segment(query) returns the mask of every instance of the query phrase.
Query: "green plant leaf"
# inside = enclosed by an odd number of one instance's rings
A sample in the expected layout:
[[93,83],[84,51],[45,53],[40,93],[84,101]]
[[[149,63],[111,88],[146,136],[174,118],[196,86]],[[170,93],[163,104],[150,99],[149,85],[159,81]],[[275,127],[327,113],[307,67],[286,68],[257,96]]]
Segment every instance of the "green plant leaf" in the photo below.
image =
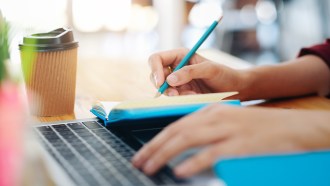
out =
[[5,19],[2,16],[0,11],[0,83],[1,83],[3,79],[7,76],[5,60],[9,59],[9,45],[8,38],[9,26]]

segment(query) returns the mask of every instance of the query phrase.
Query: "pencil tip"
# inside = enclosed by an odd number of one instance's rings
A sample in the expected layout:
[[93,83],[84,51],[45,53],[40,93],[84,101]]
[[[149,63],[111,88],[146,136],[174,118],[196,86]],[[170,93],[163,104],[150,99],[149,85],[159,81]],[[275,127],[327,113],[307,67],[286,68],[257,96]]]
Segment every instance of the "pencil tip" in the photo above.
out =
[[161,93],[159,92],[157,92],[154,98],[157,98],[161,96]]
[[219,23],[219,21],[220,23],[223,18],[223,15],[221,15],[218,20],[217,22]]

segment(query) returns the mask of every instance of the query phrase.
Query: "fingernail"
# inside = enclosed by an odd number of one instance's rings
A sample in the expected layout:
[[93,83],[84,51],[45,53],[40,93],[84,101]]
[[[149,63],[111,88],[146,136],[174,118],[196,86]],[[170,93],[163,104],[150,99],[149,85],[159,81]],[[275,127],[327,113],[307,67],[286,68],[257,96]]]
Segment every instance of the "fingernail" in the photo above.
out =
[[172,74],[168,76],[167,79],[168,83],[173,83],[173,84],[177,82],[178,82],[178,77],[176,75]]
[[141,166],[141,156],[138,152],[138,154],[134,155],[132,159],[132,162],[134,166],[139,167]]
[[143,169],[146,174],[152,174],[154,170],[154,163],[151,159],[150,161],[148,161]]
[[132,163],[136,166],[137,166],[139,161],[139,157],[137,155],[133,156],[133,158],[131,160]]
[[188,173],[189,169],[189,165],[185,164],[181,165],[180,165],[176,168],[175,169],[175,174],[179,177],[183,177]]
[[153,73],[153,77],[156,87],[158,87],[158,78],[156,73]]

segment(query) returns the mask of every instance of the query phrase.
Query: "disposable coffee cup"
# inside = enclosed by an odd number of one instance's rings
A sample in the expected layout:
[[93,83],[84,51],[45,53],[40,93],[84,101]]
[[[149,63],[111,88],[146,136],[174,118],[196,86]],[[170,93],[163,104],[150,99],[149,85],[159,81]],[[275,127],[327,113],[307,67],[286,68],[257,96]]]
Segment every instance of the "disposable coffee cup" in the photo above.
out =
[[39,116],[57,116],[69,114],[72,114],[74,110],[76,81],[77,55],[78,42],[74,40],[72,29],[60,28],[46,33],[33,34],[23,38],[23,43],[19,45],[21,56],[21,62],[27,93],[29,100],[29,107],[32,115]]

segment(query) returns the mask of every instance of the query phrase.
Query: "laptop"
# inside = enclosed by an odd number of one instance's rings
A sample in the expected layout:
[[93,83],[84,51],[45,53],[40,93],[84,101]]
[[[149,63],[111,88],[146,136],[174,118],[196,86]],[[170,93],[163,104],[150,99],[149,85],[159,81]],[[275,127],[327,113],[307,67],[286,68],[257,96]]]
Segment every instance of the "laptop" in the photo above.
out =
[[[91,186],[106,185],[123,186],[156,185],[224,185],[221,181],[214,176],[210,170],[192,178],[188,179],[179,179],[175,177],[171,168],[199,150],[195,149],[186,152],[173,160],[156,174],[152,176],[148,176],[139,170],[133,167],[130,161],[136,151],[158,133],[162,130],[162,127],[150,128],[137,127],[133,128],[127,127],[123,128],[117,127],[104,127],[102,121],[95,118],[91,119],[55,122],[38,124],[33,128],[42,145],[42,151],[49,171],[53,179],[57,185],[74,186],[74,185]],[[144,125],[134,125],[138,127]]]

